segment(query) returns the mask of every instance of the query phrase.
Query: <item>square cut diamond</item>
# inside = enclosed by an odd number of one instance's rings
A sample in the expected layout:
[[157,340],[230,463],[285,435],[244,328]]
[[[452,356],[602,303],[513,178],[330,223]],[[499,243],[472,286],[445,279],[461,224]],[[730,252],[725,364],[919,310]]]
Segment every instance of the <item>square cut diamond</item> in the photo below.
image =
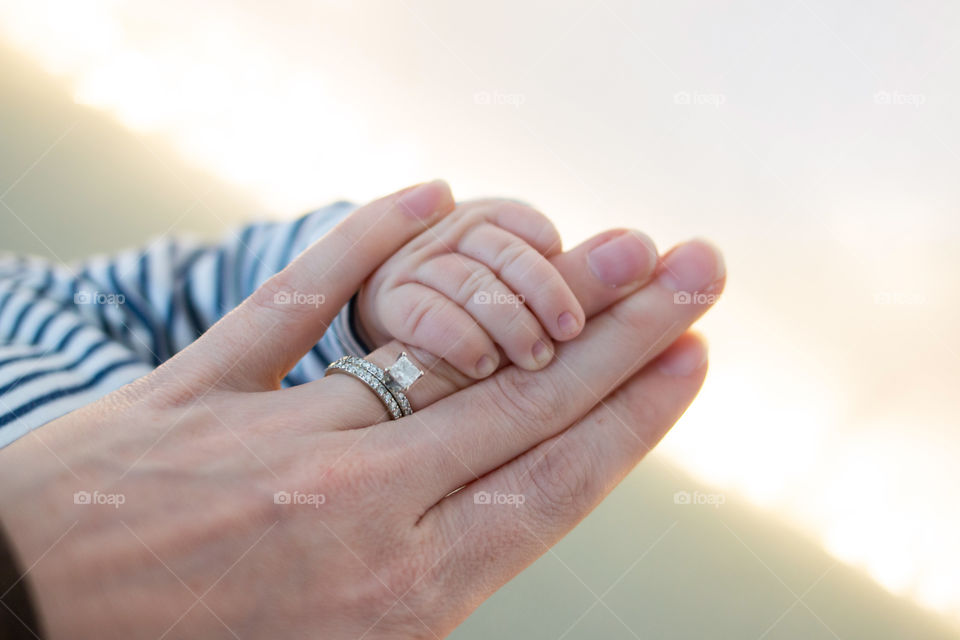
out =
[[394,364],[390,366],[387,371],[392,380],[401,391],[405,391],[423,375],[423,371],[418,368],[405,352],[402,352]]

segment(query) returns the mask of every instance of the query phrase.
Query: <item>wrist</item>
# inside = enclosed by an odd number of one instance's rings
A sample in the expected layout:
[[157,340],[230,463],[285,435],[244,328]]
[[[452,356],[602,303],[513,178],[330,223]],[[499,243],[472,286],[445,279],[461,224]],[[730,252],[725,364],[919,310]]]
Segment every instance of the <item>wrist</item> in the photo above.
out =
[[[87,452],[71,455],[83,446],[73,435],[84,430],[71,414],[44,427],[44,443],[28,436],[0,452],[0,510],[10,546],[29,584],[34,609],[45,640],[121,637],[131,640],[157,638],[182,613],[196,608],[197,594],[184,587],[178,576],[191,585],[195,577],[175,563],[185,528],[168,524],[188,521],[189,500],[171,502],[163,499],[170,491],[154,478],[143,478],[136,468],[126,474],[123,483],[115,481],[123,469],[131,469],[135,460],[118,441],[110,443],[110,458],[92,456]],[[179,624],[197,632],[192,637],[219,638],[224,627],[214,618],[186,614]],[[241,599],[242,607],[211,593],[204,602],[216,603],[219,616],[233,621],[241,618],[253,605]],[[215,578],[205,575],[195,583],[211,584]],[[201,546],[194,539],[187,549]],[[190,565],[199,568],[204,564],[197,560]],[[55,458],[46,447],[59,453]]]
[[2,522],[0,522],[0,604],[0,633],[2,637],[14,640],[46,637],[39,624],[31,580],[24,572],[24,566],[7,535]]
[[84,636],[79,631],[95,629],[97,612],[90,599],[95,593],[96,574],[90,564],[82,560],[100,556],[89,546],[86,553],[74,551],[93,541],[83,539],[84,524],[75,504],[74,494],[80,489],[80,477],[93,484],[98,482],[92,470],[76,464],[68,455],[56,457],[38,444],[40,439],[27,436],[5,448],[0,455],[0,514],[11,554],[17,559],[22,575],[22,581],[29,590],[32,608],[38,625],[45,632],[38,637],[53,639]]

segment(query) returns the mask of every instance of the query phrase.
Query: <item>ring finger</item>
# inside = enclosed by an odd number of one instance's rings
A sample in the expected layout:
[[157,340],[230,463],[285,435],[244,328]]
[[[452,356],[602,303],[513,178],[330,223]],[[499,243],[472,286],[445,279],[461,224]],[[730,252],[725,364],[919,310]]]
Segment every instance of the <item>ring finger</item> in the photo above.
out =
[[[644,286],[653,275],[657,263],[655,247],[648,237],[641,233],[618,230],[602,233],[565,253],[552,257],[551,261],[568,283],[583,307],[586,317],[590,318]],[[388,419],[385,409],[378,399],[362,382],[345,375],[331,376],[280,392],[288,395],[294,406],[316,406],[318,392],[341,401],[323,403],[336,416],[330,415],[331,422],[345,428],[358,428],[370,426]],[[416,412],[449,395],[476,382],[446,362],[423,350],[393,340],[365,358],[383,368],[389,367],[401,352],[406,351],[425,374],[406,394]],[[417,420],[415,414],[406,420]]]

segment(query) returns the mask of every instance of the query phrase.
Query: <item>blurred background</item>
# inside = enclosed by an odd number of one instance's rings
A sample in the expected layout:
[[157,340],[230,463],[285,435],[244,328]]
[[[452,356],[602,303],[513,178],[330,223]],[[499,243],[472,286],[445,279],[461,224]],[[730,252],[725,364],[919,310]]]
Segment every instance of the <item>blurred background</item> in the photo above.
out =
[[713,238],[728,257],[728,290],[700,328],[712,342],[711,371],[701,397],[659,448],[581,527],[474,613],[453,638],[960,638],[960,419],[958,320],[960,316],[960,124],[960,3],[931,1],[628,2],[624,0],[454,2],[439,0],[278,2],[0,2],[0,248],[67,260],[172,234],[214,235],[253,217],[288,218],[340,198],[360,202],[414,182],[445,176],[459,198],[501,194],[530,201],[556,221],[569,246],[603,228],[626,225],[647,231],[663,248],[695,235]]

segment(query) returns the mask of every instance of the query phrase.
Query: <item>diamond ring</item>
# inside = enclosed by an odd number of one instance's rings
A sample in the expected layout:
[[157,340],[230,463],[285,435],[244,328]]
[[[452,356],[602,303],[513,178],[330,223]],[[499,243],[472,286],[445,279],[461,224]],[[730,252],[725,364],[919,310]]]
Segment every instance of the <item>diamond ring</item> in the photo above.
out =
[[401,352],[396,361],[386,370],[367,360],[354,356],[346,356],[332,363],[327,367],[325,376],[334,373],[345,373],[363,382],[375,393],[394,420],[413,414],[413,410],[405,392],[424,374],[405,352]]

